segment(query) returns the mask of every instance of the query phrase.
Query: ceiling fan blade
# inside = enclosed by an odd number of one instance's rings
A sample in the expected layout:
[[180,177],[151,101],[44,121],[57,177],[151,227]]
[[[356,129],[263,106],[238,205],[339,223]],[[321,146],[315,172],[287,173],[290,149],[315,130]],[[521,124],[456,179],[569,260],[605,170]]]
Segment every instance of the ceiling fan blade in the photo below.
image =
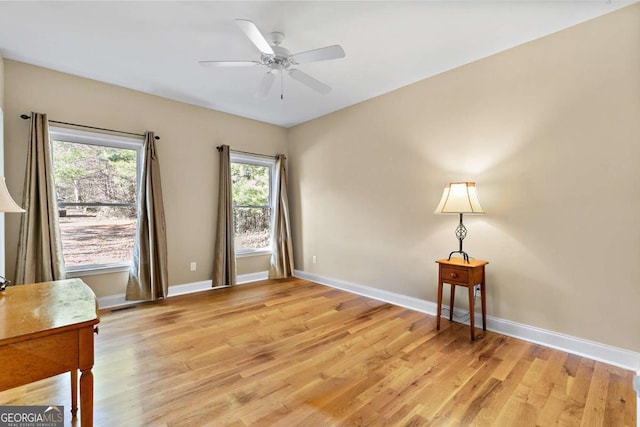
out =
[[328,86],[314,78],[303,72],[297,69],[290,69],[289,74],[292,78],[304,84],[322,94],[327,94],[331,91],[331,87]]
[[274,51],[265,38],[254,23],[248,20],[236,19],[236,23],[258,49],[261,53],[266,54],[273,55]]
[[346,56],[345,52],[340,45],[334,45],[326,47],[302,52],[292,55],[292,59],[294,62],[299,64],[304,63],[320,61],[333,59],[342,58]]
[[266,97],[270,90],[272,86],[275,79],[275,74],[271,72],[266,72],[256,92],[256,97]]
[[261,65],[261,62],[255,61],[199,61],[199,65],[210,67],[227,67],[246,66],[250,66]]

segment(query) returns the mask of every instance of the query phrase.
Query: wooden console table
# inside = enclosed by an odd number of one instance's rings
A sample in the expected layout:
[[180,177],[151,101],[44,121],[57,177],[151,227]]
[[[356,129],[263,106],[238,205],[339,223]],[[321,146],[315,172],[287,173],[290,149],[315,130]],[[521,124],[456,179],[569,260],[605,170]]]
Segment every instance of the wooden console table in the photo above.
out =
[[451,285],[450,300],[450,314],[449,321],[453,320],[454,303],[456,286],[463,286],[467,288],[468,292],[470,316],[470,329],[471,341],[475,341],[475,311],[473,293],[473,289],[475,285],[480,285],[481,289],[481,303],[483,331],[486,331],[486,306],[485,283],[485,266],[489,262],[480,260],[471,260],[467,262],[462,259],[456,258],[451,258],[450,260],[442,259],[436,261],[439,265],[438,293],[437,310],[437,331],[440,327],[443,289],[443,283],[448,283]]
[[78,381],[78,369],[81,373],[79,384],[80,394],[81,426],[91,427],[93,423],[93,375],[91,370],[94,362],[94,332],[99,322],[96,297],[91,289],[79,279],[71,279],[58,281],[8,287],[4,292],[0,292],[0,359],[3,365],[0,371],[0,391],[19,386],[66,372],[71,372],[71,411],[74,418],[77,413]]

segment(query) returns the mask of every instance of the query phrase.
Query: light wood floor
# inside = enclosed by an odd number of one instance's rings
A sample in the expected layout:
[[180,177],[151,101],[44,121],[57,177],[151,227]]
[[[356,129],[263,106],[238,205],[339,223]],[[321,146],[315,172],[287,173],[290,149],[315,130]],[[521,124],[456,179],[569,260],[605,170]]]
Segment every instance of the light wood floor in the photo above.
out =
[[[490,332],[474,343],[469,343],[468,326],[446,322],[438,334],[434,317],[302,280],[265,282],[171,298],[164,302],[101,315],[100,334],[96,337],[95,392],[95,425],[106,427],[134,426],[345,426],[349,425],[392,426],[550,426],[635,426],[635,394],[632,387],[633,372]],[[0,405],[64,405],[67,426],[69,422],[69,374],[0,393]]]

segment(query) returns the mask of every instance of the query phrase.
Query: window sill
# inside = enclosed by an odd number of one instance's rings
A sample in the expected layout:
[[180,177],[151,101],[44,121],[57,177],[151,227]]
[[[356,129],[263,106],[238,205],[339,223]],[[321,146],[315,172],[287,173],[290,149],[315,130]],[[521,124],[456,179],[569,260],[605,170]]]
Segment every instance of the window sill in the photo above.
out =
[[262,256],[271,255],[272,250],[266,249],[268,250],[259,250],[247,252],[236,252],[235,256],[237,257],[235,258],[241,258],[258,256]]
[[129,271],[132,265],[128,264],[113,264],[100,266],[72,267],[68,269],[66,274],[67,278],[76,278],[86,276],[105,274],[122,272]]

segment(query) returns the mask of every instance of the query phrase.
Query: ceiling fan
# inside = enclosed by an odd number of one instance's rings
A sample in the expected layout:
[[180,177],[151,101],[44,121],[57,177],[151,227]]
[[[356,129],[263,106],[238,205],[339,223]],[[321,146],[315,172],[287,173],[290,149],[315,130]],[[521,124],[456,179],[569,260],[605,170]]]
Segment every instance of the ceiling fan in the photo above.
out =
[[[281,46],[285,36],[280,32],[270,32],[269,41],[265,38],[255,24],[248,20],[238,19],[234,21],[261,53],[260,60],[220,61],[199,61],[200,65],[219,67],[248,66],[265,66],[269,69],[265,74],[257,90],[256,95],[262,97],[268,94],[278,73],[280,73],[281,79],[285,72],[295,80],[322,94],[328,94],[332,88],[294,67],[299,64],[341,58],[345,57],[345,53],[341,45],[334,45],[293,54],[287,49]],[[281,100],[284,97],[281,91]]]

